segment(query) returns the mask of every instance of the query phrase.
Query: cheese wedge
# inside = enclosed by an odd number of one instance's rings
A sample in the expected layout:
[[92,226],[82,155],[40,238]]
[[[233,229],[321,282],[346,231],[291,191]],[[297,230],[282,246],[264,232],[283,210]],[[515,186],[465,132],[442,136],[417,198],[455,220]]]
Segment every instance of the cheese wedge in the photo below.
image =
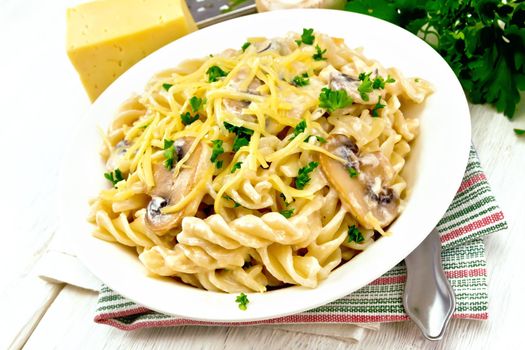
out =
[[79,5],[67,10],[67,54],[78,72],[89,97],[93,101],[119,76],[134,64],[154,51],[178,38],[196,30],[196,26],[184,0],[100,0]]

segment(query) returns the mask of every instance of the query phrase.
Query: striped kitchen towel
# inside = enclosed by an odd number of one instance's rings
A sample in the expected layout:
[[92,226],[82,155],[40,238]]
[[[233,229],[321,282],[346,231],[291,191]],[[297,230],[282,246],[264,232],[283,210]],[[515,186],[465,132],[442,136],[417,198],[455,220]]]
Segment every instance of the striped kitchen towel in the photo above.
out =
[[[480,320],[487,319],[488,311],[487,276],[483,236],[506,229],[507,225],[493,195],[480,165],[476,151],[472,147],[463,181],[451,205],[438,225],[443,248],[442,257],[444,268],[456,295],[456,309],[453,317]],[[409,319],[402,306],[402,297],[406,275],[405,264],[400,263],[386,274],[359,290],[345,297],[325,305],[302,313],[274,319],[253,322],[235,323],[217,323],[196,321],[157,313],[126,299],[105,286],[101,287],[95,318],[96,322],[127,330],[151,327],[185,325],[239,325],[317,323],[360,323],[401,321]]]

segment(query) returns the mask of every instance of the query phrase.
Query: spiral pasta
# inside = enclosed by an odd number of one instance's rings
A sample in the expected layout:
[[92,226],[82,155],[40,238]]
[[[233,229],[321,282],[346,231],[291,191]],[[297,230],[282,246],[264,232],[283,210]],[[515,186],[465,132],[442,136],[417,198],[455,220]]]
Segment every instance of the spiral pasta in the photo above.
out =
[[336,268],[372,244],[403,210],[407,184],[403,176],[405,160],[418,133],[419,120],[403,113],[405,104],[421,104],[432,91],[429,83],[420,78],[405,78],[396,68],[385,68],[379,63],[364,56],[361,49],[350,50],[341,39],[305,30],[303,34],[291,33],[279,39],[250,38],[241,50],[230,49],[209,57],[185,61],[177,67],[160,72],[149,81],[142,94],[133,96],[122,104],[107,132],[102,133],[104,144],[101,154],[108,171],[104,175],[114,186],[102,190],[92,202],[88,220],[94,224],[97,238],[136,248],[141,263],[154,275],[169,276],[194,287],[220,292],[260,292],[289,285],[315,287]]

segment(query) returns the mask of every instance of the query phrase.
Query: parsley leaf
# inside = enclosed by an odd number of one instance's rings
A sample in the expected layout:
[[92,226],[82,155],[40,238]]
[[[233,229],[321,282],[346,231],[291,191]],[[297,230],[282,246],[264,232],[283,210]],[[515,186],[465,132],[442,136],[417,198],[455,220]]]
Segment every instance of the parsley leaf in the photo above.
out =
[[236,134],[233,144],[232,151],[236,152],[242,147],[248,145],[250,141],[253,134],[253,130],[240,126],[236,126],[227,122],[223,122],[225,127],[230,133]]
[[189,101],[189,103],[193,112],[196,112],[203,106],[204,100],[195,96],[192,96]]
[[218,66],[215,65],[210,67],[209,68],[206,72],[206,73],[208,76],[208,82],[216,82],[221,77],[225,77],[229,73],[224,71]]
[[235,302],[239,304],[238,306],[239,308],[240,309],[244,311],[247,310],[247,305],[249,302],[247,295],[243,293],[240,293],[236,298]]
[[516,129],[513,129],[515,134],[518,135],[525,135],[525,131],[524,129],[520,129],[514,128]]
[[218,169],[222,167],[222,162],[223,161],[219,162],[217,160],[220,155],[224,153],[223,145],[223,141],[221,140],[212,140],[212,145],[213,143],[212,150],[212,154],[210,158],[211,163],[216,163],[216,166]]
[[242,162],[236,162],[233,166],[231,170],[231,173],[234,173],[236,170],[241,168]]
[[244,43],[241,48],[244,53],[245,51],[251,44],[251,43],[247,41],[247,42]]
[[111,172],[104,173],[104,177],[114,185],[112,186],[116,186],[116,184],[124,179],[122,175],[121,170],[118,168]]
[[223,198],[227,200],[232,201],[234,204],[234,208],[240,207],[241,205],[235,201],[230,197],[227,195],[223,195]]
[[315,50],[316,48],[316,53],[312,56],[315,61],[317,61],[326,60],[327,58],[322,56],[327,52],[327,49],[321,50],[322,49],[318,46],[320,45],[316,45]]
[[300,87],[308,85],[309,83],[308,73],[303,73],[303,74],[295,76],[292,80],[292,84],[298,87]]
[[368,94],[373,91],[373,83],[370,78],[370,76],[372,72],[368,73],[360,73],[359,78],[360,81],[361,79],[361,83],[357,89],[363,101],[367,101],[370,99],[369,98]]
[[300,168],[298,172],[298,175],[295,180],[295,187],[300,190],[304,189],[304,188],[308,183],[310,180],[309,174],[320,164],[317,162],[310,162],[307,166]]
[[332,90],[328,88],[323,88],[320,94],[319,99],[319,107],[326,109],[329,112],[333,112],[334,110],[346,107],[352,104],[352,99],[347,94],[346,90]]
[[168,170],[172,169],[174,164],[178,161],[177,157],[177,153],[174,144],[174,140],[164,139],[164,152],[163,154],[165,158],[164,165]]
[[180,115],[183,124],[185,125],[189,125],[198,120],[200,116],[197,113],[196,115],[192,117],[190,113],[191,112],[186,112]]
[[382,98],[380,95],[378,98],[378,101],[374,106],[371,112],[372,117],[378,117],[378,110],[384,108],[386,105],[380,103]]
[[307,127],[307,124],[305,120],[303,118],[295,127],[293,131],[293,135],[290,140],[292,140],[300,134],[304,132]]
[[347,170],[351,178],[354,178],[358,176],[358,172],[356,168],[352,166],[351,166],[347,168]]
[[326,139],[320,136],[314,135],[311,136],[315,136],[318,142],[322,143],[320,144],[324,144],[328,141]]
[[348,10],[374,16],[398,25],[420,36],[438,52],[448,63],[458,78],[471,102],[477,104],[490,103],[511,119],[515,113],[520,99],[520,91],[525,91],[525,34],[523,25],[525,8],[522,1],[482,0],[461,1],[449,0],[440,1],[432,0],[349,0],[344,7]]
[[362,234],[355,225],[353,225],[348,228],[348,242],[362,243],[364,240],[364,238]]
[[313,30],[312,28],[308,29],[307,28],[303,28],[303,31],[300,40],[296,40],[297,45],[300,46],[302,42],[303,43],[308,45],[312,45],[314,41],[315,37],[313,34]]
[[282,211],[278,212],[286,218],[290,218],[293,215],[295,208],[291,208],[291,209],[280,210]]
[[163,86],[162,87],[167,91],[173,86],[173,84],[165,83],[161,85]]

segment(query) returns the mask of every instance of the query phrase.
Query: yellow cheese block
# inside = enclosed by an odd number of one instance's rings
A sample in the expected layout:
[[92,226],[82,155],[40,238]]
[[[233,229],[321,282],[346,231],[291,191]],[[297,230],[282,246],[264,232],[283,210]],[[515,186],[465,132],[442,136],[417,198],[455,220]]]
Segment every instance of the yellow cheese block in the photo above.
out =
[[91,100],[95,100],[114,80],[134,64],[149,54],[170,42],[197,29],[184,0],[101,0],[82,4],[67,11],[67,52],[69,57],[79,74],[83,84]]

